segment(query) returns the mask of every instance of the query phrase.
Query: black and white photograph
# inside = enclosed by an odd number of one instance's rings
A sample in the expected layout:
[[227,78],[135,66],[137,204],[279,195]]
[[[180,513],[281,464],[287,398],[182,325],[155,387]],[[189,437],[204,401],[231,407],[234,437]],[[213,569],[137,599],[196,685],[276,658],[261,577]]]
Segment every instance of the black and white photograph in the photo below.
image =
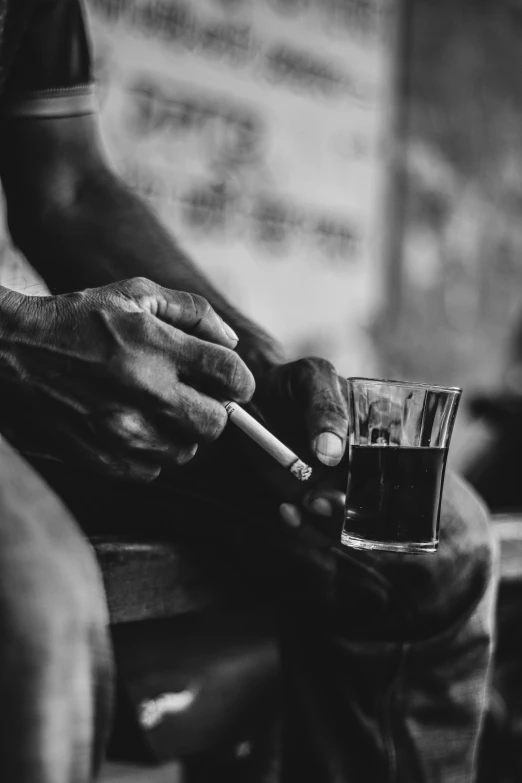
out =
[[522,426],[522,0],[0,0],[0,783],[520,783],[522,776],[522,463],[516,455]]

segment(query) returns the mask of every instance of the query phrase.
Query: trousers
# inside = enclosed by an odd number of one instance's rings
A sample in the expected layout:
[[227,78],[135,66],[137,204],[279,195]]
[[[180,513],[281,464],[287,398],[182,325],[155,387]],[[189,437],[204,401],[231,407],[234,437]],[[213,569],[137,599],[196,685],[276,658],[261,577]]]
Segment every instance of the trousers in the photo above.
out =
[[477,751],[487,703],[494,628],[496,557],[484,505],[462,480],[450,473],[446,478],[442,503],[440,546],[435,555],[409,555],[357,551],[327,544],[308,523],[295,530],[283,527],[275,513],[268,517],[254,483],[241,487],[240,502],[231,502],[231,493],[212,498],[177,474],[147,486],[117,483],[52,463],[29,465],[4,442],[0,442],[0,691],[2,695],[0,774],[5,783],[79,783],[95,778],[106,740],[111,711],[113,668],[103,588],[85,533],[120,533],[179,538],[194,550],[217,582],[234,580],[255,598],[271,602],[276,613],[283,673],[284,709],[282,740],[277,763],[272,764],[271,782],[333,783],[470,783],[475,779]]

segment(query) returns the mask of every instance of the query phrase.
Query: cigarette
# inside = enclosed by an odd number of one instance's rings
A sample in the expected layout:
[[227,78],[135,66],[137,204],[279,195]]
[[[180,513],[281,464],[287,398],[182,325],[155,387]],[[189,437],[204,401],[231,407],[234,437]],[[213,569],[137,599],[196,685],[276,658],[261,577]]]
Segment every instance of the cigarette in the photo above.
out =
[[285,468],[289,469],[293,476],[302,481],[308,480],[312,473],[312,468],[307,465],[292,451],[236,403],[229,401],[223,403],[230,420]]

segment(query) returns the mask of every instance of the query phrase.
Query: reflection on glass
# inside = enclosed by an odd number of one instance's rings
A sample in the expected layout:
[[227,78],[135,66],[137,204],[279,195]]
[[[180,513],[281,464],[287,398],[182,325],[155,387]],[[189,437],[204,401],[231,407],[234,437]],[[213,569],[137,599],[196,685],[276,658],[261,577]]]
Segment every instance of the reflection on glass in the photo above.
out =
[[349,468],[345,520],[342,537],[343,544],[357,548],[414,553],[435,552],[438,547],[440,503],[449,443],[461,393],[460,389],[401,382],[353,378],[348,380],[350,407]]

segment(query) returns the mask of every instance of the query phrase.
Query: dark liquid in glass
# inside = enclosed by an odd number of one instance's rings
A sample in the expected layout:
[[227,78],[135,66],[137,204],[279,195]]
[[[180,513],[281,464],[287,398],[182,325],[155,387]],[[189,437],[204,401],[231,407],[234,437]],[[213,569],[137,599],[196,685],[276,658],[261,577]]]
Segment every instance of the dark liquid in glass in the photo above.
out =
[[351,446],[350,458],[346,516],[343,534],[369,541],[397,543],[418,542],[427,544],[437,540],[438,532],[440,498],[443,480],[447,450],[443,448],[407,448],[375,445],[377,446]]

